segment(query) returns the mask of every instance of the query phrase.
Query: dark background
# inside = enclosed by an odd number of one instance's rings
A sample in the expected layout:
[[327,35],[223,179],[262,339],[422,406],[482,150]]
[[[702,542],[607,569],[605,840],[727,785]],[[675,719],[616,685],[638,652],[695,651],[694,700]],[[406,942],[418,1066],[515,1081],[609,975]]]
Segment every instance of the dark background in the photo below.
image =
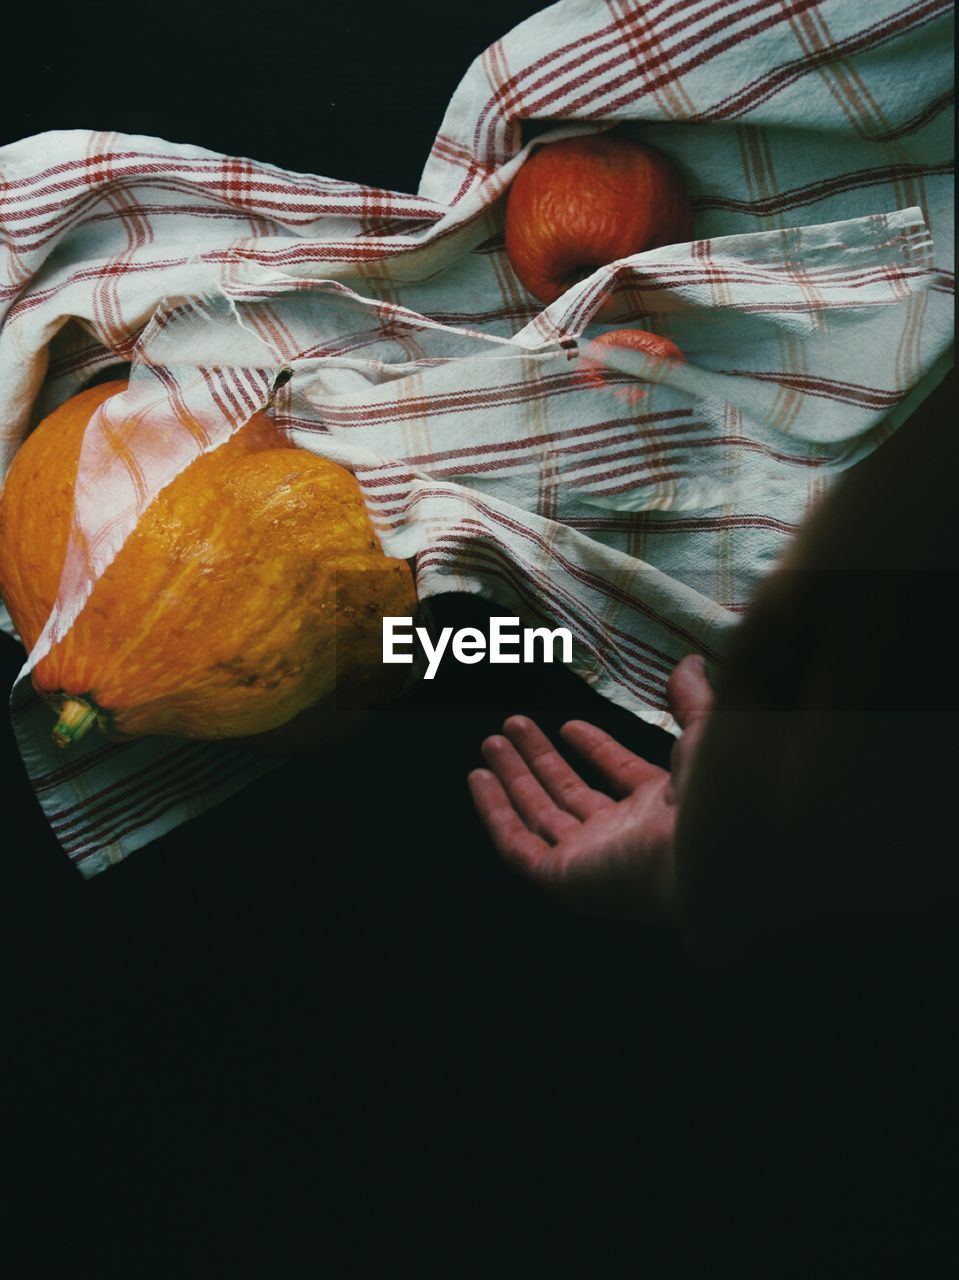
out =
[[[445,667],[351,746],[286,767],[86,884],[54,843],[25,778],[6,718],[2,722],[4,1011],[9,1043],[7,1177],[32,1276],[151,1277],[393,1274],[400,1265],[457,1276],[475,1265],[546,1275],[562,1261],[582,1275],[704,1276],[726,1267],[771,1277],[925,1275],[944,1262],[954,1194],[946,1179],[957,1063],[948,1027],[954,1013],[946,939],[921,928],[847,937],[813,936],[722,979],[691,970],[669,937],[567,914],[502,868],[468,806],[464,780],[482,740],[509,712],[534,712],[551,731],[572,714],[591,718],[664,763],[670,740],[599,700],[565,671]],[[38,9],[18,74],[3,92],[2,143],[58,126],[142,132],[391,189],[413,190],[448,100],[471,59],[533,9],[518,5],[242,9],[214,4],[103,5],[55,19]],[[481,603],[451,597],[438,603],[439,622],[462,625],[486,614]],[[0,640],[5,689],[19,670],[21,651]]]

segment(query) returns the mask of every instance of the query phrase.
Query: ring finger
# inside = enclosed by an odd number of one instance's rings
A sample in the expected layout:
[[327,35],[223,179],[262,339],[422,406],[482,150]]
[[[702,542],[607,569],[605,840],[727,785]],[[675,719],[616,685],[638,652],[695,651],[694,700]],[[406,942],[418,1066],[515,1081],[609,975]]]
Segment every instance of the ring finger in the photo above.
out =
[[501,735],[494,735],[483,742],[482,753],[487,765],[500,781],[516,810],[530,830],[555,843],[580,826],[577,819],[559,807],[533,775],[528,766],[508,739]]

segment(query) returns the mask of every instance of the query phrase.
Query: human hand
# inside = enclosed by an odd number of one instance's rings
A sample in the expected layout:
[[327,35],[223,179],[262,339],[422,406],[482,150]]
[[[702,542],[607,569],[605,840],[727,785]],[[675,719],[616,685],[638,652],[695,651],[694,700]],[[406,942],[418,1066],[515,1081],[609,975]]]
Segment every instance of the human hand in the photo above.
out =
[[485,739],[482,750],[488,768],[475,770],[467,777],[474,803],[498,851],[515,868],[574,906],[651,922],[671,922],[674,913],[673,862],[676,822],[692,760],[714,698],[700,656],[690,654],[675,667],[667,686],[668,705],[684,732],[673,747],[670,770],[661,769],[629,751],[601,729],[580,720],[563,725],[560,737],[604,778],[618,799],[590,787],[562,757],[536,724],[522,715],[505,721],[502,734]]

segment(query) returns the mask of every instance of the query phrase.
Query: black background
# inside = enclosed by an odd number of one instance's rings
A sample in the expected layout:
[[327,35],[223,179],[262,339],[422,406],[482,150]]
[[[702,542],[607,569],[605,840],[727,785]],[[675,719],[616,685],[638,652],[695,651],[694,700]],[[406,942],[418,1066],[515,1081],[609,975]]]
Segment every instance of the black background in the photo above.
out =
[[[33,1276],[166,1277],[231,1275],[247,1266],[260,1276],[393,1274],[400,1265],[457,1276],[476,1264],[543,1275],[565,1261],[580,1275],[706,1276],[722,1266],[767,1276],[926,1275],[945,1258],[952,1194],[945,1179],[955,1078],[947,942],[923,929],[805,940],[723,979],[693,972],[668,937],[568,914],[507,873],[489,847],[466,799],[465,772],[479,761],[478,744],[511,711],[535,712],[551,730],[572,714],[591,718],[664,763],[670,741],[603,703],[564,671],[446,667],[349,748],[291,764],[87,884],[72,869],[45,826],[20,764],[6,717],[2,723],[4,1016],[10,1036],[8,1181]],[[18,73],[4,88],[3,143],[57,126],[149,133],[321,174],[413,191],[448,100],[471,59],[533,9],[514,5],[241,9],[217,4],[104,5],[57,18],[37,9]],[[440,622],[462,625],[486,614],[481,603],[451,597],[439,602]],[[11,686],[23,656],[2,639],[3,687]]]

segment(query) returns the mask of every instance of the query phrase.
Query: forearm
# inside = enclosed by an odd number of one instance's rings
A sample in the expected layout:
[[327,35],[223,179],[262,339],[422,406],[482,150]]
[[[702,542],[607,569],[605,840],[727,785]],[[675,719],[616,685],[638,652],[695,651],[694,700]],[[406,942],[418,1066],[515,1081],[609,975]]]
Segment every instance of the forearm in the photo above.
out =
[[949,421],[950,386],[944,386],[897,436],[841,482],[807,523],[781,570],[767,583],[732,643],[719,680],[715,705],[688,778],[678,825],[674,873],[677,922],[691,950],[708,963],[746,951],[788,931],[831,920],[878,919],[954,907],[958,895],[955,864],[933,831],[952,805],[953,661],[933,639],[940,612],[955,595],[953,520],[956,447]]
[[[825,925],[886,922],[956,910],[959,894],[951,839],[942,836],[944,810],[953,807],[955,780],[942,747],[953,731],[954,713],[926,711],[755,713],[720,706],[703,740],[680,813],[674,857],[674,917],[687,948],[701,963],[722,965],[795,934]],[[927,807],[931,792],[943,799],[931,812]],[[904,767],[896,763],[904,752],[911,757]]]

